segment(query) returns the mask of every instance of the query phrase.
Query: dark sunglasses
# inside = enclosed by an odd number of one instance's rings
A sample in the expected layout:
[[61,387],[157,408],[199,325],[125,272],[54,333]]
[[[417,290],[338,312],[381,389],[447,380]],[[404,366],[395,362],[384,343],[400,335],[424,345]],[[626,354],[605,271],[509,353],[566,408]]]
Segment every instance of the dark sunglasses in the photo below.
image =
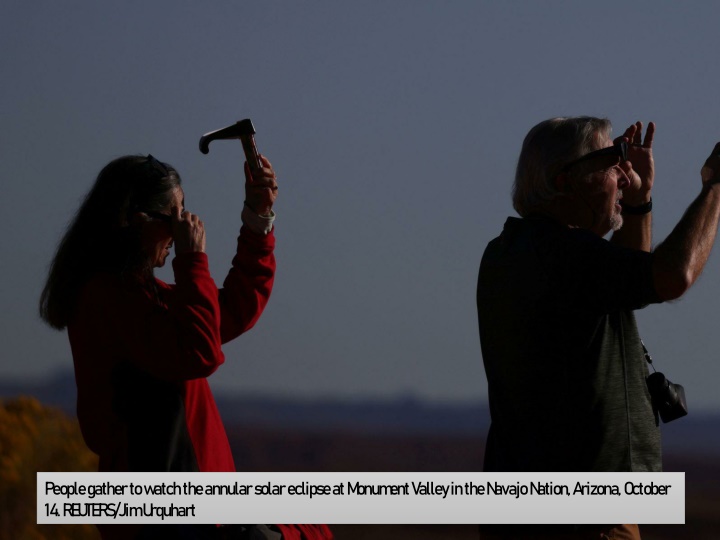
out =
[[166,223],[171,223],[172,221],[172,216],[170,215],[157,212],[149,211],[144,211],[145,214],[149,217],[162,221]]
[[620,162],[627,161],[628,143],[624,141],[622,142],[616,143],[612,146],[588,153],[573,161],[565,165],[561,170],[562,172],[566,172],[573,166],[581,162],[603,156],[616,156],[620,158]]

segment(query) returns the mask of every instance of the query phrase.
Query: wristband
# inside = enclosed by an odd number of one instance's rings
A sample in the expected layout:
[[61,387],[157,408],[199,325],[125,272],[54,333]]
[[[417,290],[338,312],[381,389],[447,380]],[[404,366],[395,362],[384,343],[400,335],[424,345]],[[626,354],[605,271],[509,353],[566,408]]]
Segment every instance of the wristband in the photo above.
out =
[[652,209],[652,197],[648,202],[638,206],[632,206],[625,204],[621,199],[620,203],[623,213],[634,215],[644,215],[650,213]]

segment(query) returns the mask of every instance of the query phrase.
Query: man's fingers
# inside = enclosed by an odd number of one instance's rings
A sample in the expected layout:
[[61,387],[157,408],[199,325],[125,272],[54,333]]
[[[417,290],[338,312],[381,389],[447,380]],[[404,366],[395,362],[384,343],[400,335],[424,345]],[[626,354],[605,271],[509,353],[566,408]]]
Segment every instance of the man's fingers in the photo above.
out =
[[653,142],[655,130],[655,126],[654,122],[649,122],[646,132],[643,146],[647,148],[651,148]]
[[638,121],[635,125],[635,129],[634,136],[632,141],[634,145],[638,145],[638,146],[642,145],[642,130],[643,126],[642,122]]
[[708,182],[714,180],[717,172],[720,171],[720,142],[717,142],[710,156],[706,160],[701,170],[701,177],[703,182]]
[[624,138],[630,143],[633,139],[634,134],[635,130],[635,124],[631,124],[624,132],[622,137]]
[[616,145],[623,142],[629,143],[629,138],[624,134],[621,136],[614,138],[612,143]]
[[720,160],[720,141],[715,146],[709,157],[705,160],[705,166],[709,166],[715,168]]

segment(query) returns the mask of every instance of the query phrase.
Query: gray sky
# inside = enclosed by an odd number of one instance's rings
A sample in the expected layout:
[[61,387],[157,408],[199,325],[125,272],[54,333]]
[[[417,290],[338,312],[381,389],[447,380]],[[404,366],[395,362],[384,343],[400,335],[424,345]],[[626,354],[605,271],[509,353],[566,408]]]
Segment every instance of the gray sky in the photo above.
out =
[[[720,135],[718,104],[720,73],[715,65],[719,3],[525,1],[207,2],[31,2],[11,1],[4,3],[0,16],[2,215],[2,307],[0,377],[41,376],[72,365],[66,335],[45,327],[37,318],[37,302],[47,267],[63,229],[102,166],[120,154],[148,152],[174,165],[183,176],[187,207],[205,220],[212,274],[221,283],[233,253],[242,200],[242,150],[236,141],[214,142],[207,157],[196,149],[200,135],[249,116],[256,126],[258,147],[272,160],[281,181],[276,224],[278,271],[273,297],[257,328],[226,347],[227,364],[211,380],[215,389],[293,396],[346,398],[411,396],[444,401],[478,400],[487,397],[474,308],[477,271],[483,249],[513,213],[508,195],[523,135],[539,121],[553,116],[587,114],[610,117],[618,134],[634,120],[656,121],[655,242],[664,239],[700,189],[699,168]],[[661,371],[685,386],[691,409],[720,409],[718,386],[720,266],[716,250],[702,278],[682,301],[648,308],[637,315],[641,332]],[[173,280],[165,268],[158,276]]]

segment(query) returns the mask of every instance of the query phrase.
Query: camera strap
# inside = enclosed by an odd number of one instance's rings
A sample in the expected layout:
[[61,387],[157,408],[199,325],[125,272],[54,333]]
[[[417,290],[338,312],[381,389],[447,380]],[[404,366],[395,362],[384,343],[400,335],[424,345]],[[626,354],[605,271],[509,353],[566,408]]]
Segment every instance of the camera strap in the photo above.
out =
[[640,341],[644,352],[644,357],[654,372],[656,372],[656,370],[654,366],[652,358],[650,355],[648,350],[641,339]]

